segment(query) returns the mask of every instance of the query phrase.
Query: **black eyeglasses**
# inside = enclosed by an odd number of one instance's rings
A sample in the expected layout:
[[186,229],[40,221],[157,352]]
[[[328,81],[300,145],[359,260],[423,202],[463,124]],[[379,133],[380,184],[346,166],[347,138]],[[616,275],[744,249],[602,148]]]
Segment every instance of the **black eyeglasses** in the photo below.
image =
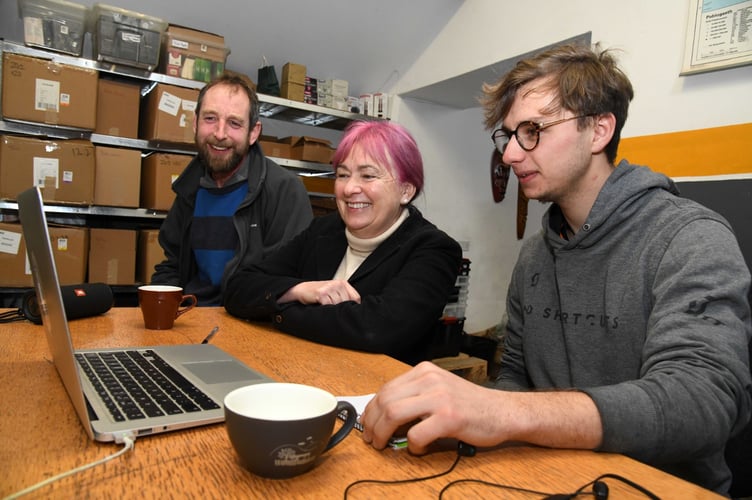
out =
[[497,129],[492,133],[491,138],[499,152],[503,154],[513,135],[522,149],[529,152],[536,148],[540,139],[540,132],[552,126],[572,120],[595,115],[589,114],[565,118],[547,123],[528,121],[522,121],[514,131],[507,131],[502,128]]

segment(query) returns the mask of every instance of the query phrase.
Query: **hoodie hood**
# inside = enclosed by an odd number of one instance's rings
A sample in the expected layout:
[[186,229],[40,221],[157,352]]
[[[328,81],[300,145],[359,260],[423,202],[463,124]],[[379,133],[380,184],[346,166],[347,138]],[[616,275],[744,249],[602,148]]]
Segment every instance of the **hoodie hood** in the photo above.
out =
[[542,220],[545,239],[552,249],[577,246],[583,248],[595,245],[603,236],[611,234],[614,226],[620,226],[627,219],[632,217],[644,207],[643,196],[650,192],[661,191],[670,196],[678,195],[679,191],[673,180],[663,174],[657,173],[647,167],[629,164],[626,160],[622,160],[615,168],[607,180],[597,197],[584,224],[579,229],[576,235],[568,241],[562,239],[559,235],[559,230],[563,216],[560,207],[554,204],[548,209]]

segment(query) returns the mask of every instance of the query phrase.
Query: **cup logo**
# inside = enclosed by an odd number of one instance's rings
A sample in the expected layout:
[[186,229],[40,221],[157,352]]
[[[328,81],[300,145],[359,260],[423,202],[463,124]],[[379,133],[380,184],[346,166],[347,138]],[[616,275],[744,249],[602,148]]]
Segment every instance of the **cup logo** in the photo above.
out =
[[271,454],[274,458],[274,466],[291,467],[307,464],[315,460],[316,456],[313,452],[318,446],[318,442],[314,440],[312,436],[308,436],[305,441],[294,444],[285,444],[280,446],[273,450]]

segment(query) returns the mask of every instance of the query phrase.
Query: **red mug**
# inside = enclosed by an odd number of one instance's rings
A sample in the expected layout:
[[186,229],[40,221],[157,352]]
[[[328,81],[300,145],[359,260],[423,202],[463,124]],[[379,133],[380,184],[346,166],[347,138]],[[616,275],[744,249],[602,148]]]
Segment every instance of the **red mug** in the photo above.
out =
[[[158,330],[171,329],[176,318],[192,309],[198,303],[195,294],[184,295],[181,287],[166,285],[145,285],[138,288],[138,297],[146,328]],[[182,304],[188,302],[187,306]]]

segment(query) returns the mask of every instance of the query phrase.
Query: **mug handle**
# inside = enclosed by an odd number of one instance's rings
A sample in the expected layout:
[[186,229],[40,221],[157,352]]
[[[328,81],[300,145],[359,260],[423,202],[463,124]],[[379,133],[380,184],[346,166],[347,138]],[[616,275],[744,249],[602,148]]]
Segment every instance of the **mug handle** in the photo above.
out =
[[[181,300],[180,305],[175,317],[176,318],[193,308],[197,305],[197,297],[192,294],[188,295],[183,295]],[[187,300],[191,302],[188,305],[181,307],[183,303]]]
[[322,453],[329,450],[345,438],[350,432],[353,429],[358,417],[358,413],[352,404],[346,401],[339,401],[335,411],[335,415],[339,415],[343,411],[347,413],[347,417],[340,428],[330,439]]

